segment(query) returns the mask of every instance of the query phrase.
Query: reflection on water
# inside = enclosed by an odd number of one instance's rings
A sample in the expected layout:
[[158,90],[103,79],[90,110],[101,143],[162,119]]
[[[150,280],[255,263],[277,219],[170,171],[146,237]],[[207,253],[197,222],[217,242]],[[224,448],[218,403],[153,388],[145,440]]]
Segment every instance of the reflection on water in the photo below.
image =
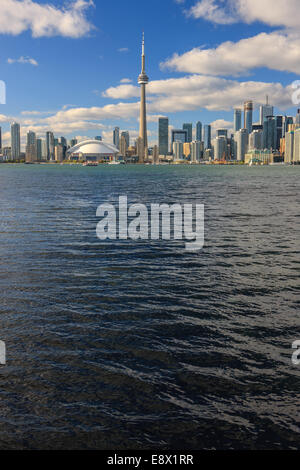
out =
[[[300,443],[300,432],[298,428],[300,368],[291,364],[291,342],[300,338],[299,317],[299,226],[300,218],[299,188],[300,168],[182,167],[101,167],[93,168],[1,165],[0,170],[0,290],[0,339],[7,343],[7,367],[0,367],[0,448],[99,449],[298,448]],[[126,241],[100,242],[95,235],[97,205],[104,202],[117,203],[119,195],[128,195],[129,203],[204,203],[206,207],[206,246],[200,253],[185,252],[182,242],[140,242]]]

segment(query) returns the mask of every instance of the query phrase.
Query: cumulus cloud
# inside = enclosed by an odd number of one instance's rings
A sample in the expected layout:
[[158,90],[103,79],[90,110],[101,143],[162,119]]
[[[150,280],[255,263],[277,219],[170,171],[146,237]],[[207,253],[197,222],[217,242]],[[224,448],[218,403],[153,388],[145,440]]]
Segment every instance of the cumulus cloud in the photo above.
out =
[[94,5],[93,0],[76,0],[64,7],[55,7],[49,3],[41,4],[33,0],[1,0],[0,30],[0,34],[5,34],[18,35],[30,29],[33,37],[54,36],[61,36],[75,38],[84,36],[90,32],[94,27],[88,20],[86,16],[86,10],[90,7]]
[[160,65],[162,69],[169,68],[180,72],[197,73],[204,73],[210,75],[227,75],[234,76],[246,74],[253,69],[261,67],[266,67],[270,69],[296,73],[300,73],[300,37],[293,33],[275,32],[270,34],[262,33],[252,37],[235,42],[227,41],[215,48],[211,49],[195,48],[181,55],[175,54]]
[[230,24],[238,22],[251,23],[258,21],[262,22],[271,26],[276,26],[288,28],[299,28],[300,18],[299,0],[286,0],[283,4],[282,0],[225,0],[200,0],[186,12],[187,14],[195,18],[201,18],[219,24]]
[[34,66],[38,66],[38,62],[34,59],[27,56],[21,56],[20,58],[16,59],[8,58],[7,61],[9,64],[18,63],[25,64],[29,64]]

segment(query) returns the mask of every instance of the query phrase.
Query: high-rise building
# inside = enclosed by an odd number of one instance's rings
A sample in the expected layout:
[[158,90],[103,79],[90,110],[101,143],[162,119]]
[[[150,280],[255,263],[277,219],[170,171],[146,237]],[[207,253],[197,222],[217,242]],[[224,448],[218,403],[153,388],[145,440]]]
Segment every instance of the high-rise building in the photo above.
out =
[[248,148],[248,139],[249,135],[247,129],[241,129],[235,133],[234,139],[236,143],[236,160],[239,161],[244,161]]
[[295,124],[299,126],[300,126],[300,108],[299,110],[298,108],[297,113],[295,120]]
[[121,138],[124,137],[126,142],[127,148],[129,147],[130,143],[130,136],[128,131],[123,131],[121,134]]
[[174,161],[183,161],[183,143],[179,141],[175,141],[174,143],[173,141],[173,149]]
[[120,152],[123,157],[127,156],[126,155],[127,150],[129,146],[125,135],[122,132],[120,143]]
[[192,123],[184,123],[183,126],[183,130],[186,130],[187,132],[187,141],[188,143],[192,142],[193,138],[192,140],[193,127]]
[[266,118],[274,115],[274,110],[273,106],[269,105],[268,98],[268,96],[267,95],[266,103],[265,105],[261,105],[260,108],[260,124],[263,125]]
[[249,150],[262,150],[263,148],[263,131],[261,130],[255,130],[250,134],[249,139]]
[[294,152],[294,131],[290,131],[292,132],[287,132],[285,138],[285,163],[291,163],[293,162]]
[[205,125],[204,128],[204,150],[211,149],[211,125]]
[[187,142],[188,137],[187,132],[187,130],[179,129],[172,129],[171,138],[172,148],[173,150],[173,143],[175,142],[179,142],[183,143]]
[[276,118],[270,116],[265,118],[263,128],[263,145],[264,149],[275,150],[276,150],[277,140],[277,135]]
[[41,161],[43,159],[42,152],[42,139],[38,138],[36,141],[37,149],[37,161]]
[[147,129],[146,101],[146,87],[148,83],[149,79],[146,74],[145,67],[145,47],[144,34],[143,32],[142,49],[142,68],[141,73],[138,78],[138,82],[141,87],[141,92],[140,115],[140,121],[139,136],[143,141],[144,152],[143,153],[144,157],[142,157],[142,152],[140,152],[139,159],[139,164],[144,162],[146,150],[148,146]]
[[159,149],[157,145],[154,145],[152,154],[152,158],[153,164],[158,164],[159,162]]
[[284,129],[283,134],[285,135],[289,130],[289,126],[292,125],[293,125],[294,121],[292,116],[285,116],[284,123]]
[[47,133],[46,131],[46,136],[47,154],[47,160],[50,161],[54,161],[55,157],[54,152],[54,146],[55,148],[54,141],[54,136],[52,132],[48,131]]
[[203,148],[203,143],[204,142],[196,140],[198,141],[193,141],[191,144],[191,161],[194,163],[199,162],[203,157],[203,152],[204,146]]
[[252,101],[248,101],[244,103],[244,129],[247,129],[248,133],[248,135],[252,132],[253,118],[253,103]]
[[202,141],[202,124],[199,120],[196,124],[196,141]]
[[299,163],[300,161],[300,128],[296,128],[295,132],[294,133],[294,141],[293,158],[293,162]]
[[239,108],[235,108],[234,111],[234,132],[236,132],[242,128],[242,110]]
[[158,121],[158,143],[159,155],[166,155],[168,154],[169,144],[169,119],[165,117],[161,117]]
[[20,158],[20,151],[21,153],[20,144],[20,125],[15,122],[11,124],[11,156],[12,160],[19,160]]
[[37,160],[37,142],[36,135],[34,132],[30,131],[27,134],[26,156],[26,161],[27,163],[31,163]]
[[227,139],[224,135],[220,135],[219,137],[218,135],[214,141],[214,159],[217,160],[223,160],[227,159],[228,152],[227,151]]
[[226,129],[218,129],[217,132],[217,136],[223,136],[227,138],[228,134],[228,130]]
[[0,152],[2,149],[2,129],[0,126]]
[[113,142],[114,146],[118,148],[119,150],[120,146],[120,129],[119,127],[115,127],[113,133]]

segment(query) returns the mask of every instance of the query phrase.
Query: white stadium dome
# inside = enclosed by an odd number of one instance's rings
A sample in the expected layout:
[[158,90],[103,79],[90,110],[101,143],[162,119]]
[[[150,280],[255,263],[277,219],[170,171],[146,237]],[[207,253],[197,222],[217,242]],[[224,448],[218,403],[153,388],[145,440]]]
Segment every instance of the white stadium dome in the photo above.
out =
[[102,141],[96,140],[87,140],[78,143],[67,151],[68,158],[76,158],[88,160],[110,160],[115,159],[116,155],[119,153],[119,149],[112,144],[108,144]]

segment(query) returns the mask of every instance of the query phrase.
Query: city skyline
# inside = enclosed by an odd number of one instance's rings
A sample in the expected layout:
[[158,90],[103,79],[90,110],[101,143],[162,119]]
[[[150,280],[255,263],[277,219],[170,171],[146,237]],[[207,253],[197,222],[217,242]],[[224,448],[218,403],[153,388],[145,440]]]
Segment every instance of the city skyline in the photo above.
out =
[[[47,9],[48,1],[34,1],[31,5],[40,7],[40,16],[46,18],[47,29],[38,28],[34,8],[30,22],[22,21],[23,1],[4,0],[2,16],[3,27],[0,36],[0,44],[3,44],[1,78],[7,84],[7,104],[0,107],[0,124],[3,129],[3,145],[7,145],[10,138],[10,122],[15,121],[21,124],[21,140],[24,148],[28,130],[44,135],[48,130],[58,135],[81,138],[102,134],[105,140],[112,141],[113,127],[118,126],[120,131],[129,130],[134,140],[138,136],[139,102],[140,90],[136,82],[141,32],[145,28],[148,51],[148,69],[152,78],[148,86],[148,124],[149,144],[153,145],[157,140],[157,121],[159,116],[168,116],[174,128],[180,127],[180,123],[200,122],[212,125],[212,132],[222,127],[233,129],[232,108],[242,107],[245,101],[254,100],[254,122],[259,122],[258,105],[265,103],[265,96],[269,94],[277,114],[295,115],[295,107],[291,100],[292,92],[291,83],[298,78],[298,56],[300,59],[300,43],[287,32],[287,28],[295,29],[294,19],[298,14],[295,1],[291,0],[289,9],[278,20],[281,2],[272,2],[273,18],[269,18],[254,2],[245,4],[251,14],[248,21],[240,12],[238,0],[230,2],[235,6],[235,17],[231,16],[222,3],[210,0],[177,2],[168,0],[163,4],[155,1],[138,10],[135,0],[125,8],[121,1],[116,3],[118,15],[126,19],[126,38],[115,28],[112,34],[110,28],[112,19],[117,20],[112,7],[100,1],[73,2],[64,10],[59,2],[51,2],[58,20],[56,25]],[[5,15],[12,14],[12,4],[18,4],[21,25],[18,31],[13,23],[10,29],[5,24]],[[162,32],[160,39],[152,32],[155,10],[159,6],[162,18],[155,17],[155,23]],[[271,43],[274,50],[271,57],[266,46]],[[72,17],[68,29],[63,20]],[[280,46],[280,61],[275,60]],[[220,60],[221,50],[227,61]],[[173,34],[177,27],[183,34]],[[132,20],[133,10],[138,15]],[[108,20],[104,27],[102,17]]]

